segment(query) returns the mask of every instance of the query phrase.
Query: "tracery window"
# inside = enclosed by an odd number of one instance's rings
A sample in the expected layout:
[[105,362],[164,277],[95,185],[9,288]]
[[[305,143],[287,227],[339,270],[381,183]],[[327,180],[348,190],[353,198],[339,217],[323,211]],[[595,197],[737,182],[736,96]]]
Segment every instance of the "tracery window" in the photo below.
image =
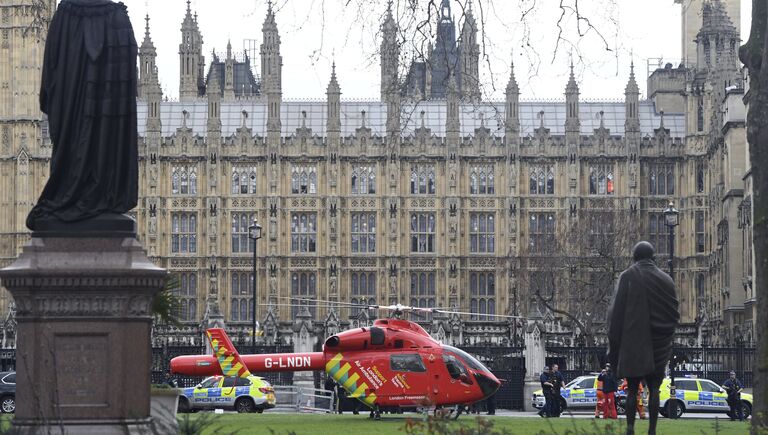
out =
[[435,252],[435,214],[427,212],[425,213],[411,213],[411,252],[426,253],[431,253]]
[[176,292],[178,299],[178,317],[180,321],[195,321],[197,316],[197,277],[195,272],[184,272],[178,274],[179,286]]
[[434,165],[426,164],[418,164],[416,165],[412,165],[411,169],[410,190],[411,194],[435,194],[435,169]]
[[[436,291],[435,272],[415,272],[410,275],[411,284],[410,289],[410,305],[414,307],[427,308],[434,308],[436,303]],[[431,314],[426,315],[427,320],[431,320]]]
[[[376,302],[376,272],[352,272],[350,276],[350,304],[369,305],[374,305]],[[352,317],[356,317],[359,313],[361,309],[353,306],[351,310]]]
[[614,187],[613,164],[599,164],[590,166],[589,185],[589,194],[596,195],[614,195]]
[[555,217],[554,213],[530,213],[529,220],[529,249],[530,253],[539,255],[553,253],[555,245]]
[[376,212],[356,212],[351,214],[351,247],[352,253],[372,253],[376,252]]
[[661,255],[669,254],[668,246],[669,242],[665,216],[662,212],[650,212],[648,218],[649,218],[648,235],[648,241],[654,246],[656,254]]
[[176,212],[171,214],[171,253],[196,253],[196,214],[187,212]]
[[230,306],[230,321],[249,321],[253,319],[253,301],[254,287],[253,274],[246,272],[232,272],[232,282],[230,292],[231,303]]
[[256,184],[257,180],[256,173],[256,166],[232,166],[231,185],[231,194],[256,194]]
[[197,190],[196,186],[197,182],[196,168],[192,165],[179,165],[172,167],[171,180],[171,190],[173,195],[197,195]]
[[531,165],[529,173],[529,193],[533,195],[554,195],[554,165]]
[[495,194],[494,175],[494,170],[493,165],[480,165],[470,168],[470,194]]
[[316,167],[312,166],[294,166],[292,169],[292,194],[316,194],[317,178]]
[[312,212],[304,212],[300,213],[293,213],[291,221],[291,235],[292,239],[291,246],[291,252],[298,253],[307,253],[316,252],[316,240],[317,234],[316,213]]
[[368,166],[364,165],[355,167],[352,171],[351,184],[351,188],[352,194],[376,194],[376,170],[375,166]]
[[470,275],[470,310],[472,313],[472,320],[486,320],[490,318],[485,314],[495,314],[495,274],[492,272],[472,272]]
[[495,253],[495,213],[470,213],[470,253]]
[[650,164],[648,176],[649,182],[649,195],[674,195],[675,191],[674,164],[668,163],[658,163],[656,164]]
[[305,305],[314,319],[316,311],[315,303],[309,301],[316,298],[316,274],[313,272],[293,272],[291,276],[291,294],[292,316],[295,319]]
[[231,230],[231,245],[232,253],[240,253],[253,252],[253,241],[249,238],[248,229],[250,225],[254,222],[255,214],[251,213],[232,213]]

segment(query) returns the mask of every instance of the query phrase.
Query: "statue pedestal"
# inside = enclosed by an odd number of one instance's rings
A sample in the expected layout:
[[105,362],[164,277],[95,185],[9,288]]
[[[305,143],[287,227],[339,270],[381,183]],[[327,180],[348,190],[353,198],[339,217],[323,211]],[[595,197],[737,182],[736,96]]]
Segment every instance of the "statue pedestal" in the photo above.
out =
[[153,297],[163,286],[167,271],[152,265],[136,238],[106,237],[34,237],[25,247],[18,260],[0,271],[0,277],[15,299],[17,311],[17,406],[13,425],[17,433],[115,434],[150,433],[151,310]]

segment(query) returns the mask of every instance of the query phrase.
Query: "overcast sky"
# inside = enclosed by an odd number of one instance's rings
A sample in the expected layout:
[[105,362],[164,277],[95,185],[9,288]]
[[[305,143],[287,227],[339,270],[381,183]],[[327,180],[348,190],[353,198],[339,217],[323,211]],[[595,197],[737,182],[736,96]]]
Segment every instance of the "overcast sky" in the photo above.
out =
[[[560,11],[555,0],[473,0],[476,19],[485,23],[484,49],[487,55],[480,65],[484,96],[501,100],[508,76],[510,60],[515,56],[515,73],[524,99],[562,99],[567,80],[569,59],[573,57],[582,99],[622,99],[632,58],[643,97],[648,68],[654,69],[660,57],[677,65],[681,56],[681,7],[672,0],[593,0],[581,3],[582,13],[608,41],[608,49],[595,31],[589,31],[583,39],[577,36],[574,17],[569,14],[564,19],[565,37],[569,42],[561,43],[558,53],[553,59],[557,30],[556,24]],[[380,43],[378,27],[386,8],[386,0],[275,0],[274,7],[282,44],[284,99],[324,99],[333,57],[344,99],[378,99],[380,68],[376,52]],[[192,0],[204,41],[203,51],[209,63],[211,50],[224,53],[228,39],[232,41],[233,50],[242,54],[245,39],[255,39],[257,46],[261,43],[261,28],[267,8],[267,0]],[[144,38],[145,14],[149,13],[151,37],[158,52],[157,64],[164,95],[172,99],[178,98],[180,28],[186,9],[186,0],[121,0],[127,5],[139,45]],[[749,31],[750,1],[743,0],[741,14],[741,38],[746,41]],[[426,4],[427,0],[394,0],[405,27],[408,13],[402,10],[410,1]],[[458,3],[452,0],[452,12],[457,22],[462,12]],[[525,21],[521,22],[522,10],[537,5]]]

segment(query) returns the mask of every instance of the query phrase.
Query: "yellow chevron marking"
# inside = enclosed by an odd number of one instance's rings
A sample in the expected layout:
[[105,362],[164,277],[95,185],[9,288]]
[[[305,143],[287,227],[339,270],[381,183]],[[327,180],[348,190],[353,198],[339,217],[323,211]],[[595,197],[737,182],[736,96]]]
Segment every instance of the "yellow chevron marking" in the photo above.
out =
[[371,393],[371,394],[365,397],[364,401],[370,405],[372,405],[374,404],[377,397],[376,396],[374,393]]
[[344,388],[349,391],[351,389],[352,385],[356,385],[357,380],[361,377],[356,373],[353,373],[349,378],[343,385]]
[[351,364],[347,363],[342,366],[340,370],[336,373],[335,378],[337,381],[343,377],[351,368]]
[[341,361],[342,357],[343,357],[341,353],[338,353],[330,360],[326,363],[326,367],[325,368],[326,372],[328,372]]
[[359,398],[365,391],[368,387],[366,383],[362,383],[362,384],[357,387],[357,389],[349,396],[352,397]]

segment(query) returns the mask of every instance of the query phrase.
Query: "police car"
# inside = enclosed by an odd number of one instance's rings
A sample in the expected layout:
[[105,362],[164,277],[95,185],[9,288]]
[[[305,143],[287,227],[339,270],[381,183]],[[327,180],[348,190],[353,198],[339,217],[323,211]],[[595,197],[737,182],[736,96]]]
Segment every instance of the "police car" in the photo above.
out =
[[[597,375],[587,375],[578,377],[567,384],[561,390],[561,409],[572,408],[590,408],[594,409],[597,403]],[[541,389],[533,392],[533,406],[538,409],[544,408],[545,403],[545,398]],[[615,394],[622,397],[625,393],[623,391],[619,391]]]
[[[707,379],[698,379],[693,375],[686,375],[682,377],[675,377],[675,396],[671,397],[669,377],[663,380],[660,390],[660,413],[666,417],[672,412],[674,402],[677,406],[675,411],[678,417],[685,412],[718,412],[729,413],[730,408],[727,402],[727,394],[724,389],[714,382]],[[747,418],[751,413],[753,398],[752,394],[742,393],[741,400],[744,417]]]
[[260,413],[275,406],[276,401],[273,387],[267,381],[260,377],[251,375],[247,378],[217,376],[209,377],[195,387],[181,389],[182,394],[179,398],[178,412],[188,412],[201,409],[232,408],[241,413],[252,412]]

